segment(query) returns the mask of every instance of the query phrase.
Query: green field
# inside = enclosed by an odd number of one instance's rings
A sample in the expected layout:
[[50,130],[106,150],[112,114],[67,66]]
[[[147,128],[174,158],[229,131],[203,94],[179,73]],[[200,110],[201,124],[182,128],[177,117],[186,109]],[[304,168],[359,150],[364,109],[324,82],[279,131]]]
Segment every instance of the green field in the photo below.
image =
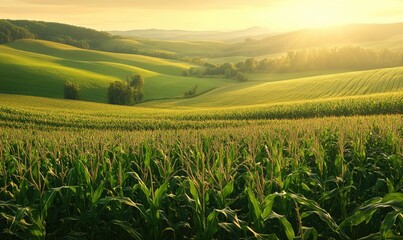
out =
[[204,79],[188,77],[182,77],[181,73],[184,69],[188,69],[191,65],[185,63],[138,55],[120,54],[80,49],[65,45],[46,41],[34,40],[20,40],[10,44],[0,45],[0,63],[1,75],[0,88],[2,93],[14,93],[59,98],[63,98],[63,87],[66,80],[78,83],[81,87],[83,100],[102,102],[106,102],[106,91],[111,81],[125,80],[127,76],[136,73],[141,74],[146,79],[144,92],[145,100],[183,97],[184,92],[197,84],[199,93],[213,89],[231,83],[231,81],[220,79]]
[[200,96],[190,99],[180,99],[146,103],[146,107],[157,105],[161,107],[180,106],[201,106],[208,107],[254,105],[306,100],[352,96],[401,91],[403,87],[403,68],[396,68],[344,73],[340,71],[328,71],[293,73],[249,74],[250,81],[246,83],[237,83],[233,80],[228,80],[220,78],[206,78],[184,77],[180,76],[183,70],[189,68],[189,64],[157,58],[135,55],[110,53],[80,49],[61,44],[36,40],[20,40],[13,43],[0,46],[1,50],[0,68],[2,69],[0,87],[2,93],[23,94],[59,98],[63,98],[63,85],[65,81],[72,81],[80,84],[82,99],[90,101],[106,102],[106,90],[110,82],[118,80],[124,80],[129,75],[135,73],[142,74],[145,78],[145,100],[168,99],[181,98],[184,92],[197,84]]
[[[403,126],[402,115],[390,115],[316,118],[292,120],[278,120],[256,119],[256,115],[247,108],[234,111],[237,115],[230,114],[229,109],[201,110],[159,110],[147,108],[114,106],[102,104],[2,94],[0,104],[0,156],[2,160],[0,167],[0,236],[7,238],[34,239],[52,238],[145,239],[268,239],[320,238],[353,239],[369,236],[376,238],[395,238],[400,236],[401,212],[403,208],[402,153]],[[346,114],[366,100],[359,99],[355,102],[347,102],[341,114]],[[371,104],[365,104],[355,113],[365,114]],[[397,112],[403,110],[401,96],[396,99]],[[271,108],[255,109],[261,113],[270,113]],[[288,111],[283,105],[273,112]],[[341,104],[330,103],[324,110]],[[382,112],[382,104],[373,108]],[[366,102],[383,102],[375,98]],[[387,99],[384,103],[390,104],[394,99]],[[296,118],[307,117],[296,114]]]
[[[289,50],[314,44],[321,32],[307,30],[271,37],[258,41],[250,40],[240,43],[205,41],[167,41],[147,39],[126,39],[107,36],[97,45],[92,41],[97,50],[87,50],[49,41],[26,39],[0,45],[0,239],[274,239],[300,240],[317,239],[401,239],[403,235],[403,67],[356,71],[343,69],[281,73],[245,73],[250,80],[243,82],[221,76],[200,78],[182,76],[182,71],[196,66],[185,62],[134,54],[113,53],[129,50],[188,57],[203,56],[219,63],[242,60],[257,51],[257,58],[275,56]],[[112,81],[124,81],[131,74],[141,74],[145,79],[144,102],[131,106],[107,105],[107,88]],[[367,40],[346,39],[376,50],[388,46],[397,51],[401,48],[401,36],[394,33],[398,25],[381,31],[385,36],[379,38],[366,30]],[[65,81],[79,83],[81,101],[62,99]],[[197,85],[198,89],[196,96],[184,99],[184,92]],[[358,27],[350,27],[355,34]],[[334,44],[343,44],[339,38]]]
[[[274,81],[268,75],[268,82],[263,82],[264,76],[256,76],[261,81],[257,82],[250,81],[246,83],[238,84],[217,89],[192,99],[187,99],[170,101],[146,103],[146,105],[157,106],[199,106],[206,107],[229,106],[237,106],[261,104],[275,104],[285,102],[289,102],[304,101],[318,99],[328,99],[342,97],[365,95],[393,92],[401,92],[403,89],[403,67],[395,68],[334,74],[286,80]],[[296,74],[287,74],[290,76],[296,76]],[[279,79],[278,75],[273,78]]]

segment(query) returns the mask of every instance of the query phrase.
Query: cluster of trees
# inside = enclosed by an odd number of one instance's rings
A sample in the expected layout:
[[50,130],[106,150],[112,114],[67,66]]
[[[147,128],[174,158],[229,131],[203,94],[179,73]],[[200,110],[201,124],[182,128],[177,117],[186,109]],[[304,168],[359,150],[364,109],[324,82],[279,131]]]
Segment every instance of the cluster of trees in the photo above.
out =
[[195,85],[193,88],[184,92],[184,97],[188,98],[191,97],[195,96],[197,91],[198,85]]
[[213,76],[220,75],[224,77],[229,79],[233,78],[243,82],[248,80],[248,79],[237,66],[231,63],[226,63],[219,65],[211,63],[204,63],[202,67],[192,67],[187,70],[184,70],[182,73],[183,76],[195,76],[200,77]]
[[336,47],[334,48],[306,49],[293,51],[288,52],[285,56],[275,58],[265,59],[258,61],[252,58],[247,59],[243,62],[236,63],[236,67],[243,72],[293,72],[319,70],[339,69],[362,70],[390,67],[403,66],[403,53],[393,52],[389,50],[377,51],[369,49],[365,49],[360,47]]
[[0,43],[5,43],[14,41],[20,39],[39,39],[52,41],[66,44],[88,49],[89,48],[96,49],[102,41],[112,38],[112,35],[106,32],[102,32],[91,29],[64,24],[37,21],[19,20],[0,20]]
[[219,75],[228,78],[234,78],[240,81],[247,81],[247,77],[241,73],[264,72],[294,72],[318,70],[334,70],[338,69],[359,70],[363,70],[390,67],[403,66],[403,53],[393,52],[389,50],[377,51],[369,49],[365,49],[360,47],[335,47],[333,48],[306,49],[291,51],[283,56],[275,58],[267,58],[260,60],[253,58],[249,58],[244,61],[235,64],[225,63],[220,65],[211,63],[205,63],[200,67],[193,67],[187,70],[183,71],[182,75],[187,76],[195,76],[202,77]]
[[132,105],[142,100],[144,95],[144,79],[141,75],[137,74],[127,78],[127,83],[120,81],[116,81],[110,84],[108,91],[108,102],[112,104],[123,105]]
[[[144,79],[141,75],[137,74],[127,78],[127,82],[120,81],[116,81],[110,84],[107,95],[108,95],[108,102],[112,104],[123,105],[132,105],[139,102],[143,99],[144,95]],[[79,94],[80,88],[78,84],[68,81],[64,84],[64,98],[68,99],[79,100]],[[197,84],[194,89],[194,95],[197,88]]]

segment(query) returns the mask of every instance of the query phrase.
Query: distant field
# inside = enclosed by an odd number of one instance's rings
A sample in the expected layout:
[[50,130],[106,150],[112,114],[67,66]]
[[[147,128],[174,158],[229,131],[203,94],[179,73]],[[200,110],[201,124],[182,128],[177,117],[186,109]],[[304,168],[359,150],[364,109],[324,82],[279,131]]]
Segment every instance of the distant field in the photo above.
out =
[[[44,129],[51,128],[64,128],[73,129],[77,127],[89,129],[136,130],[181,129],[192,129],[246,126],[253,123],[255,125],[263,124],[270,119],[285,119],[306,118],[330,116],[341,116],[387,114],[403,114],[403,92],[376,94],[365,96],[360,96],[300,102],[291,102],[279,104],[266,104],[231,107],[180,107],[173,109],[151,108],[147,106],[118,106],[114,105],[88,102],[17,95],[0,94],[0,126],[9,127],[21,127],[26,126],[39,127]],[[155,107],[164,106],[160,104]]]
[[316,76],[329,75],[348,72],[348,70],[325,70],[321,71],[317,70],[319,71],[306,71],[302,72],[280,73],[248,73],[246,74],[250,82],[274,82],[279,81],[296,79],[310,77]]
[[[194,98],[179,100],[146,103],[145,105],[150,105],[167,107],[186,106],[214,107],[221,106],[236,106],[262,104],[270,104],[295,101],[302,101],[318,99],[325,99],[352,96],[367,95],[371,94],[403,91],[403,67],[393,68],[354,72],[327,75],[302,78],[284,81],[266,82],[250,82],[229,86],[214,90]],[[262,80],[262,75],[258,77]]]
[[80,84],[82,100],[101,102],[106,102],[106,90],[110,82],[124,80],[129,74],[139,73],[145,77],[145,100],[181,97],[185,91],[197,84],[199,93],[227,84],[232,82],[224,79],[204,79],[180,76],[183,69],[187,69],[192,65],[175,61],[138,55],[120,54],[86,50],[52,42],[36,40],[20,40],[10,44],[0,45],[0,66],[1,72],[0,91],[4,93],[10,93],[59,98],[63,98],[63,86],[65,81],[72,81]]
[[221,55],[222,50],[227,47],[226,43],[218,41],[182,41],[146,39],[127,38],[129,39],[115,39],[104,41],[101,44],[99,48],[102,50],[113,51],[120,51],[124,50],[129,51],[133,51],[137,50],[149,52],[160,52],[170,54],[175,54],[179,56],[202,56],[217,55]]

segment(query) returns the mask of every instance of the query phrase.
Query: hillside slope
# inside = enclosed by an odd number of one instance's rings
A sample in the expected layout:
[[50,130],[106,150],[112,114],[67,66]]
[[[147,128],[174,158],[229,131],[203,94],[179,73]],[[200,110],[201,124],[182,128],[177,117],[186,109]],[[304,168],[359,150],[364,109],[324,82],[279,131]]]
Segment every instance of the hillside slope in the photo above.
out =
[[128,75],[139,73],[145,77],[145,100],[181,97],[185,91],[197,84],[199,93],[230,83],[231,81],[220,79],[206,79],[182,77],[180,72],[192,66],[186,63],[138,55],[119,54],[80,49],[62,44],[39,40],[19,40],[10,44],[0,45],[0,93],[12,93],[59,98],[63,98],[63,88],[64,82],[69,81],[77,82],[82,89],[81,94],[83,100],[102,102],[106,102],[106,92],[110,82],[120,80],[125,80]]
[[[393,41],[393,39],[402,35],[403,31],[403,23],[397,23],[395,24],[355,24],[330,28],[326,28],[306,29],[279,34],[262,39],[249,39],[242,43],[237,43],[233,44],[224,50],[229,56],[243,55],[244,56],[258,56],[283,52],[296,49],[316,47],[337,46],[348,44],[351,45],[370,45],[370,43],[375,42],[382,48],[389,47],[387,43]],[[395,41],[392,46],[394,48],[400,48],[403,44],[401,41],[397,43]]]
[[270,82],[249,82],[220,88],[194,98],[190,99],[146,103],[145,105],[152,106],[166,107],[189,106],[211,107],[226,106],[237,106],[261,104],[275,104],[287,102],[304,101],[318,99],[328,99],[333,98],[375,94],[380,93],[399,92],[403,91],[403,67],[392,68],[334,74],[302,78],[291,80],[286,80]]

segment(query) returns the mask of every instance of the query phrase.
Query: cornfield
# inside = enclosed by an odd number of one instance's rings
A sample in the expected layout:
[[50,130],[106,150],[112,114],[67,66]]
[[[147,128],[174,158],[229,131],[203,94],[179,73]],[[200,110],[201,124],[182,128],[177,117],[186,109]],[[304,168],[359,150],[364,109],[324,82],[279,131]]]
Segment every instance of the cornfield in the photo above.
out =
[[8,110],[1,113],[0,142],[0,239],[267,239],[394,239],[403,237],[403,123],[401,115],[334,117],[293,120],[237,120],[225,119],[213,121],[212,125],[205,119],[198,120],[196,125],[183,125],[179,128],[160,127],[138,128],[128,131],[110,128],[108,124],[87,120],[80,124],[67,125],[73,121],[81,122],[71,117],[66,121],[55,118],[39,118],[35,115],[19,114],[19,110]]

